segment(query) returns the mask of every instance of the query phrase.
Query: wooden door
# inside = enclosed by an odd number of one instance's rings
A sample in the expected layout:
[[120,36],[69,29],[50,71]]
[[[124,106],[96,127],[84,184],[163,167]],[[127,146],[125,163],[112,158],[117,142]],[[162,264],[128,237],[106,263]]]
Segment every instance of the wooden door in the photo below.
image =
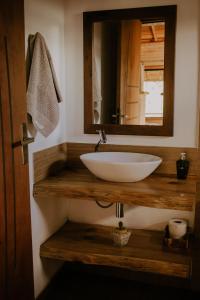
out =
[[141,42],[141,20],[132,20],[130,21],[123,21],[121,27],[121,56],[120,79],[120,106],[121,124],[132,125],[140,125],[141,114],[140,103],[141,98],[140,93],[140,64]]
[[30,215],[30,203],[28,173],[28,165],[22,164],[22,147],[20,146],[21,134],[21,124],[26,122],[26,104],[25,81],[25,64],[24,41],[24,25],[23,4],[23,0],[8,1],[0,1],[0,299],[12,299],[29,300],[33,299],[33,281],[32,258],[31,228]]

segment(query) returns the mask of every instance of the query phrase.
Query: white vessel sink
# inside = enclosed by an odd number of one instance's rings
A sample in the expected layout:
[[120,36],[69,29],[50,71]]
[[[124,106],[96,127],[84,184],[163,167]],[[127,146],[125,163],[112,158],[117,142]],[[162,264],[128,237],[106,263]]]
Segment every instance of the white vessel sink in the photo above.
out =
[[80,158],[84,164],[90,171],[92,173],[96,176],[107,181],[120,182],[136,182],[142,180],[148,176],[159,166],[162,161],[160,157],[152,155],[139,153],[114,152],[95,152],[93,153],[89,153],[80,155]]

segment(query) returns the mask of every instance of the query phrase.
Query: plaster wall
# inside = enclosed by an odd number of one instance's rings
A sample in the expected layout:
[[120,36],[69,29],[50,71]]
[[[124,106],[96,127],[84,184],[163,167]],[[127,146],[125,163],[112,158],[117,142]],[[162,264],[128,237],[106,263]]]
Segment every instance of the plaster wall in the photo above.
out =
[[[45,149],[64,142],[66,137],[65,136],[66,103],[65,100],[65,63],[64,40],[64,4],[63,0],[25,0],[25,38],[26,50],[28,35],[40,32],[44,37],[51,54],[62,95],[63,95],[63,102],[59,104],[60,112],[60,118],[58,126],[51,135],[47,138],[38,133],[34,143],[29,146],[29,162],[30,184],[30,194],[32,195],[34,173],[33,162],[33,153],[43,149]],[[36,298],[48,283],[50,279],[60,266],[57,262],[50,261],[46,263],[40,259],[39,251],[40,245],[60,227],[65,222],[67,214],[67,201],[60,200],[56,201],[51,199],[45,202],[41,200],[36,201],[31,195],[31,209],[32,231],[33,254],[34,276],[35,296]]]

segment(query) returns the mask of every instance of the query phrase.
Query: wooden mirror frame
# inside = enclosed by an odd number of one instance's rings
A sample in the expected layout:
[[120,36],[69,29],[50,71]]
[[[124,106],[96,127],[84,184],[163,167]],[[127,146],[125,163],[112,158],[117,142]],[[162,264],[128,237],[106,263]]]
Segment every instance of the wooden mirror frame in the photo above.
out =
[[[173,136],[173,124],[174,116],[173,118],[174,106],[174,72],[175,50],[176,13],[177,9],[177,5],[170,5],[168,6],[150,7],[101,11],[85,12],[83,13],[84,45],[84,133],[91,134],[96,133],[97,130],[104,129],[106,133],[110,134],[131,135],[162,136]],[[109,124],[93,124],[92,85],[92,35],[93,23],[109,20],[122,20],[139,19],[150,22],[161,21],[165,21],[165,31],[164,64],[165,64],[164,71],[164,94],[163,117],[163,126],[143,125],[131,125]]]

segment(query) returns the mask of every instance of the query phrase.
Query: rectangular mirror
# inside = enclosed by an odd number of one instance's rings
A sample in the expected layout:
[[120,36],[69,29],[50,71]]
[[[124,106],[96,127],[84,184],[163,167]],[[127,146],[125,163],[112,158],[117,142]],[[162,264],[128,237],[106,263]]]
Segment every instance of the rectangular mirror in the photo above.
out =
[[173,136],[173,105],[174,71],[175,34],[176,12],[176,6],[164,6],[160,7],[142,8],[120,10],[89,12],[84,13],[84,125],[85,133],[95,133],[99,128],[103,128],[107,133],[116,134],[158,135],[169,136]]

